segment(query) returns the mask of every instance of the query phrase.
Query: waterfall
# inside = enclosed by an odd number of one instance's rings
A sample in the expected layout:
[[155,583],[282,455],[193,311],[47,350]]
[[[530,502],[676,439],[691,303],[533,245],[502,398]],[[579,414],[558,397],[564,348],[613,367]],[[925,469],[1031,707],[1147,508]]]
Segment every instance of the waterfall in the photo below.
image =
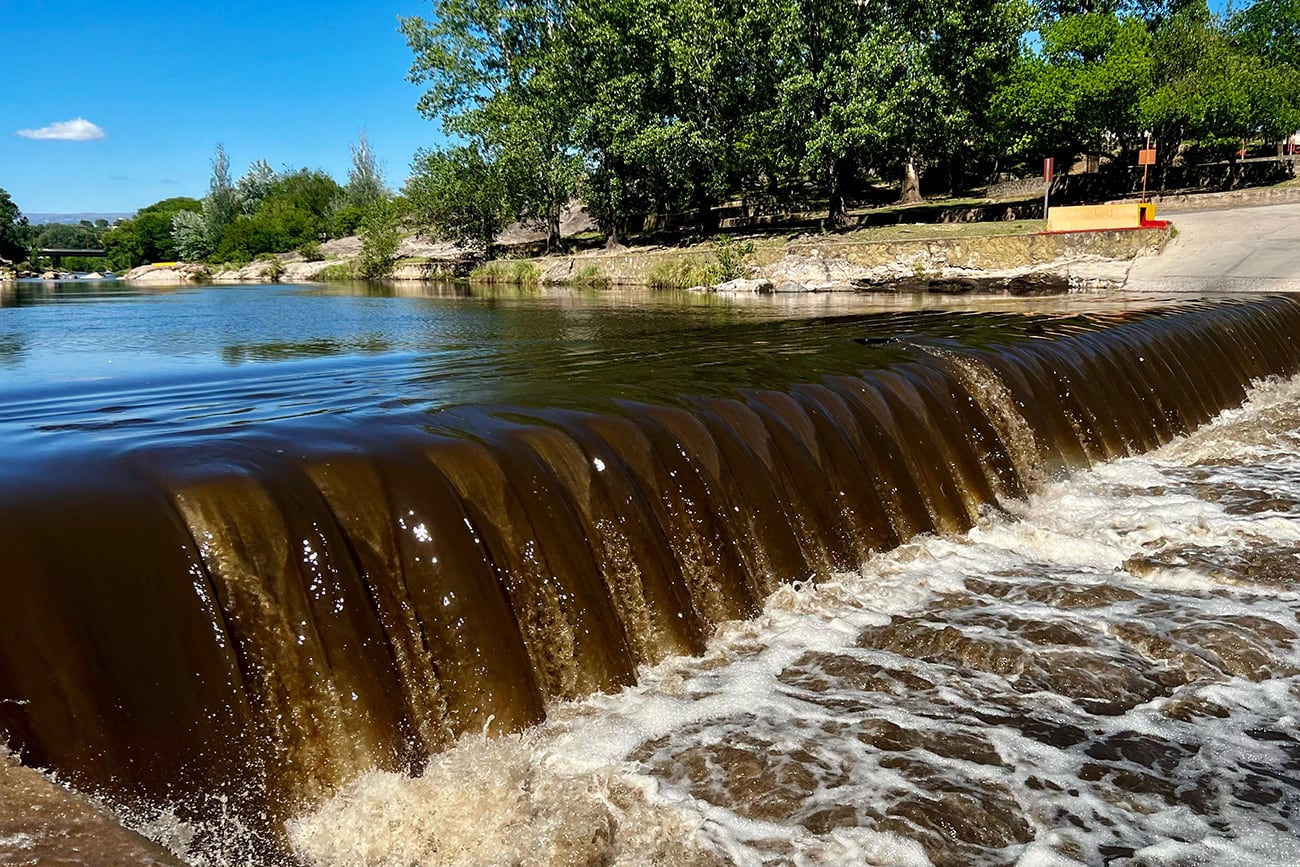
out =
[[1241,402],[1252,380],[1300,371],[1300,301],[1282,297],[1106,315],[967,342],[899,337],[897,362],[774,389],[754,387],[655,404],[628,400],[603,411],[525,406],[463,407],[430,413],[417,425],[343,425],[316,440],[275,432],[139,448],[101,459],[70,458],[53,477],[36,468],[7,467],[0,477],[0,733],[29,763],[108,796],[202,811],[220,794],[266,829],[370,768],[414,772],[462,732],[511,732],[543,720],[549,704],[631,685],[640,666],[700,651],[717,623],[752,616],[782,582],[815,581],[922,533],[962,533],[986,510],[1076,468],[1157,447]]

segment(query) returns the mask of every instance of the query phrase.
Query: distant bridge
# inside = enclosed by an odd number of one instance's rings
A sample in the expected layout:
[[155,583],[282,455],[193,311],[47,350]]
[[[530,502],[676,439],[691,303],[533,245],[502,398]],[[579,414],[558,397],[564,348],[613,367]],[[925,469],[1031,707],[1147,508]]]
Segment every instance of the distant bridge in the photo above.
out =
[[88,258],[105,258],[108,252],[102,249],[68,249],[48,248],[36,251],[39,256],[47,257],[51,259],[54,268],[60,268],[63,258],[73,258],[77,257]]

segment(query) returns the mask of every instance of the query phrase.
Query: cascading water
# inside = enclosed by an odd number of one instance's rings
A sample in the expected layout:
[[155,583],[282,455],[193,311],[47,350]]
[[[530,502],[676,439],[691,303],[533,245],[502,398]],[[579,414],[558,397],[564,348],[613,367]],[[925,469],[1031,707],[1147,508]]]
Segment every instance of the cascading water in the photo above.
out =
[[[836,342],[836,357],[820,375],[721,386],[684,398],[457,406],[352,422],[300,420],[236,435],[203,434],[100,454],[61,453],[57,473],[39,462],[0,470],[0,732],[26,762],[143,815],[163,808],[199,830],[190,856],[215,860],[231,844],[262,860],[296,857],[316,863],[530,863],[501,849],[473,857],[414,833],[411,852],[353,858],[336,834],[366,797],[433,810],[408,777],[529,789],[554,812],[591,807],[572,779],[533,787],[528,759],[499,757],[482,779],[449,756],[520,748],[514,737],[475,746],[461,737],[524,731],[556,712],[596,742],[583,747],[553,721],[542,738],[640,768],[657,785],[724,810],[695,822],[705,837],[662,856],[679,863],[987,861],[1038,850],[1088,862],[1137,851],[1145,835],[1101,789],[1173,799],[1187,750],[1153,722],[1144,731],[1104,725],[1196,681],[1197,664],[1265,686],[1295,629],[1255,629],[1248,601],[1227,597],[1203,617],[1189,600],[1214,591],[1165,583],[1148,590],[1065,574],[1032,554],[1033,540],[1070,520],[1068,500],[1110,481],[1103,467],[1075,494],[1060,492],[1062,473],[1145,452],[1190,432],[1244,400],[1251,382],[1300,371],[1300,301],[1272,298],[1108,315],[1017,318],[916,328],[917,321],[825,320],[806,341]],[[616,724],[607,745],[581,698],[624,691],[643,672],[652,684],[632,694],[673,707],[631,740]],[[618,837],[607,812],[591,808],[605,852],[580,825],[551,863],[605,863]],[[1019,809],[1029,789],[1073,824],[1095,822],[1111,831],[1056,846],[1037,832],[1048,818]],[[1088,766],[1029,775],[1008,754],[1078,749]],[[925,580],[934,601],[918,609],[887,598],[903,577],[938,568],[953,574]],[[1295,804],[1294,767],[1238,796]],[[1123,560],[1134,574],[1205,555],[1163,547]],[[767,627],[830,631],[832,640],[772,639],[738,622],[759,616]],[[796,610],[857,594],[868,600],[817,625]],[[632,800],[664,822],[693,822],[629,794],[607,795],[628,817]],[[991,564],[962,549],[978,537],[1008,556]],[[1226,663],[1189,659],[1217,642],[1239,648]],[[735,710],[746,689],[760,689],[765,703]],[[1024,695],[1054,696],[1030,713]],[[1171,475],[1194,486],[1195,466]],[[720,624],[741,638],[712,639]]]

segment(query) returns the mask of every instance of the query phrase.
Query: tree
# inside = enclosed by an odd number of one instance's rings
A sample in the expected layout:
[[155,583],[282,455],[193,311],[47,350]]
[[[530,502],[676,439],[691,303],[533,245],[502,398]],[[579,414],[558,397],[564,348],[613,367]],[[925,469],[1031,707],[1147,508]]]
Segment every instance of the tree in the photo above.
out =
[[232,223],[239,212],[238,196],[230,178],[229,169],[229,161],[222,143],[218,143],[212,162],[212,172],[208,194],[203,201],[203,212],[207,225],[210,242],[213,247],[217,247],[227,227]]
[[404,191],[411,210],[412,221],[417,228],[436,238],[490,251],[497,236],[509,221],[510,208],[505,177],[499,166],[488,161],[476,146],[468,145],[441,151],[420,151],[417,155]]
[[228,261],[249,261],[260,254],[282,252],[295,249],[303,244],[333,234],[334,205],[342,195],[342,188],[328,175],[320,171],[301,169],[277,175],[254,213],[237,217],[228,224],[215,245],[214,253],[217,258]]
[[28,221],[14,202],[7,191],[0,187],[0,258],[15,262],[24,261],[28,255]]
[[[1142,104],[1146,119],[1168,141],[1188,140],[1226,155],[1230,164],[1229,185],[1236,184],[1237,154],[1242,140],[1258,136],[1277,141],[1300,127],[1300,72],[1291,64],[1273,59],[1286,54],[1285,5],[1262,0],[1266,8],[1257,12],[1255,6],[1226,21],[1215,17],[1204,2],[1189,5],[1170,18],[1156,33],[1157,72],[1156,86]],[[1279,14],[1279,24],[1265,14],[1270,11]]]
[[235,185],[235,199],[238,211],[245,215],[251,215],[257,212],[265,200],[271,193],[279,176],[264,159],[259,159],[253,163]]
[[387,276],[392,272],[401,238],[399,228],[401,213],[399,206],[384,197],[370,202],[361,226],[362,247],[358,262],[358,268],[361,276],[373,279]]
[[993,110],[1000,128],[1000,143],[1008,153],[1024,156],[1054,154],[1067,159],[1081,152],[1099,153],[1114,141],[1132,141],[1147,121],[1141,102],[1152,87],[1156,56],[1147,26],[1137,17],[1120,17],[1111,12],[1088,12],[1063,17],[1042,26],[1040,46],[1023,54],[1008,81],[995,95]]
[[379,201],[387,199],[389,194],[384,182],[382,169],[371,147],[366,135],[363,131],[359,136],[357,143],[350,145],[351,165],[345,190],[345,201],[347,206],[364,210]]
[[173,215],[172,236],[179,258],[184,261],[193,262],[205,260],[214,252],[209,234],[207,222],[201,212],[185,210]]
[[177,260],[178,254],[172,232],[174,218],[182,211],[201,212],[204,203],[189,197],[175,197],[158,202],[141,209],[134,218],[121,221],[104,235],[103,241],[109,267],[120,272],[141,265],[155,262]]
[[1300,0],[1256,0],[1252,4],[1231,16],[1228,22],[1228,29],[1237,45],[1251,55],[1258,57],[1273,65],[1283,65],[1300,70]]
[[434,0],[434,23],[416,17],[401,19],[401,27],[415,56],[409,75],[411,82],[428,85],[417,106],[428,118],[441,120],[445,132],[476,150],[485,160],[513,177],[508,189],[511,218],[546,228],[549,248],[559,242],[559,213],[576,192],[578,162],[571,138],[573,109],[565,97],[564,78],[568,71],[555,68],[555,45],[563,17],[563,5],[549,0]]

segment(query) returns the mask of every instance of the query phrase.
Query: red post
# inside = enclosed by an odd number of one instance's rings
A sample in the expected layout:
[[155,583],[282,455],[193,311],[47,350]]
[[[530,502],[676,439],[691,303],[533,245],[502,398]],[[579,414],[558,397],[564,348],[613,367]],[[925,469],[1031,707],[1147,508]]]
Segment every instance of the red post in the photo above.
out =
[[1050,191],[1054,173],[1054,158],[1048,157],[1044,159],[1043,170],[1043,175],[1045,183],[1043,214],[1043,219],[1046,221],[1048,217]]

